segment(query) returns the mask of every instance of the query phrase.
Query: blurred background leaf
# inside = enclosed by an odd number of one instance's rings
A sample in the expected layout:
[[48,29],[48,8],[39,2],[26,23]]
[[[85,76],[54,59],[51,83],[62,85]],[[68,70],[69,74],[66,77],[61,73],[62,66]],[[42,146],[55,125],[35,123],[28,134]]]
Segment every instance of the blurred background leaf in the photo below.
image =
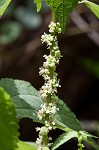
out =
[[40,26],[42,23],[42,19],[40,15],[32,11],[26,7],[20,7],[22,6],[18,7],[15,11],[15,18],[19,21],[26,27],[30,29],[37,29],[39,26],[40,28]]
[[14,21],[10,21],[6,23],[2,23],[0,26],[0,44],[8,44],[14,41],[18,38],[19,38],[20,34],[21,36],[22,30],[22,25],[19,23]]
[[97,61],[90,59],[86,58],[86,59],[81,60],[81,64],[85,67],[86,70],[98,79],[99,79],[99,61]]

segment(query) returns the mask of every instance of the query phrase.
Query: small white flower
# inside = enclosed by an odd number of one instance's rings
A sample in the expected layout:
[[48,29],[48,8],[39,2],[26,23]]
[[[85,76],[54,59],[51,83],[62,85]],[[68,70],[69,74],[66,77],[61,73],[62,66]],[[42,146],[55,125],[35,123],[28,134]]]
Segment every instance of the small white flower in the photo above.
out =
[[51,109],[51,113],[54,114],[55,114],[57,109],[56,106],[53,106]]
[[39,75],[41,75],[45,73],[45,71],[43,67],[42,66],[39,70]]
[[52,124],[54,127],[56,123],[53,121]]
[[37,138],[36,142],[39,146],[41,144],[42,140],[39,138]]
[[41,94],[41,98],[43,99],[47,98],[47,94],[46,93],[42,93],[44,94]]
[[42,56],[46,59],[49,57],[46,55]]
[[49,63],[48,62],[44,62],[43,65],[46,69],[47,68],[49,67]]
[[52,140],[52,137],[49,137],[49,140]]
[[55,63],[53,62],[49,64],[50,67],[54,67],[55,65]]
[[40,131],[41,128],[39,127],[34,128],[37,130],[35,131]]
[[43,126],[42,128],[41,126],[40,135],[42,138],[42,135],[45,135],[49,132],[47,127]]
[[42,121],[42,116],[38,113],[37,115],[40,121],[41,119]]
[[62,32],[61,28],[58,29],[58,34]]
[[49,126],[48,129],[51,130],[52,130],[52,126]]
[[55,32],[51,29],[49,29],[49,32],[51,33]]

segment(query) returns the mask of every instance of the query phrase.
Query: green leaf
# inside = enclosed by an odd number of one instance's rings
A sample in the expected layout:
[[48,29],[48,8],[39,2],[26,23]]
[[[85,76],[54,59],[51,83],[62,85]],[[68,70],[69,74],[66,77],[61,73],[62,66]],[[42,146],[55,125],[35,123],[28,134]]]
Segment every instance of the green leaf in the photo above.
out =
[[87,137],[96,138],[97,138],[97,137],[85,131],[79,131],[79,134],[84,138],[82,139],[87,139]]
[[52,8],[53,8],[53,4],[54,0],[46,0],[46,1],[49,7],[50,6]]
[[64,129],[61,129],[67,131],[67,127],[68,128],[78,131],[82,130],[80,123],[73,112],[72,112],[62,100],[58,99],[57,100],[57,108],[59,108],[59,112],[58,110],[54,117],[56,124],[57,122],[58,128],[64,127],[62,128]]
[[37,148],[37,146],[36,142],[26,142],[24,143],[28,144],[34,148],[34,150],[38,149]]
[[[40,97],[39,92],[34,88],[33,88],[31,84],[25,81],[9,79],[1,79],[0,84],[0,86],[4,88],[11,96],[15,105],[18,117],[21,118],[26,117],[31,118],[35,121],[40,122],[37,117],[37,113],[40,108],[42,101]],[[74,114],[65,104],[62,100],[58,99],[57,100],[57,108],[59,108],[59,110],[53,118],[53,121],[54,119],[56,123],[58,128],[59,128],[66,131],[68,127],[69,128],[70,128],[77,131],[82,130],[82,129],[79,122],[76,118]]]
[[39,109],[42,102],[38,91],[34,88],[33,88],[31,84],[25,81],[20,80],[6,79],[1,79],[0,84],[0,86],[4,88],[10,95],[15,105],[17,114],[17,117],[20,118],[26,117],[31,118],[38,121],[37,116],[38,115],[36,115]]
[[87,143],[97,150],[99,150],[99,147],[96,143],[93,138],[97,138],[97,137],[92,135],[87,132],[82,130],[83,131],[75,131],[71,130],[69,131],[65,133],[64,133],[58,137],[51,148],[51,150],[54,150],[60,146],[65,143],[69,140],[73,138],[79,138],[80,135],[80,138],[83,138],[81,139],[87,142]]
[[37,11],[38,13],[41,9],[42,5],[42,0],[34,0],[34,2],[37,6]]
[[3,89],[4,88],[0,88],[0,150],[16,150],[18,138],[18,123],[16,118],[16,114],[14,106],[10,97]]
[[93,138],[97,138],[97,137],[92,135],[85,131],[80,131],[78,132],[82,135],[82,139],[85,141],[90,145],[97,150],[99,150],[99,146],[95,141]]
[[6,0],[0,0],[0,6],[4,5],[4,4]]
[[8,44],[16,40],[17,39],[18,39],[22,32],[22,28],[21,24],[17,23],[19,22],[11,21],[7,22],[9,21],[6,22],[8,23],[2,23],[0,26],[0,45],[3,45]]
[[55,14],[59,21],[63,32],[65,31],[65,29],[66,23],[70,13],[72,12],[73,8],[77,5],[78,1],[79,0],[46,0],[48,5],[52,8],[51,9],[55,11]]
[[99,19],[99,5],[96,4],[87,0],[83,0],[82,2],[81,0],[81,3],[85,3],[88,8],[95,14],[98,19]]
[[51,150],[54,150],[69,140],[75,137],[78,137],[78,133],[77,132],[72,130],[73,131],[71,131],[64,133],[57,138],[55,142],[54,141],[52,148],[51,146]]
[[83,138],[81,139],[87,142],[87,143],[97,150],[99,150],[99,146],[95,141],[93,138],[98,138],[96,136],[92,135],[89,133],[85,131],[79,131],[79,135]]
[[27,142],[19,141],[18,144],[18,146],[17,150],[37,150],[37,147],[36,143],[30,142],[29,143]]
[[0,15],[1,17],[8,6],[11,1],[12,0],[0,0]]
[[89,137],[85,138],[82,139],[85,141],[94,148],[94,149],[99,150],[99,146],[95,141],[93,138]]
[[66,24],[66,20],[67,20],[69,14],[67,13],[69,13],[65,5],[63,4],[65,3],[61,3],[57,8],[56,14],[58,17],[62,31],[64,32]]

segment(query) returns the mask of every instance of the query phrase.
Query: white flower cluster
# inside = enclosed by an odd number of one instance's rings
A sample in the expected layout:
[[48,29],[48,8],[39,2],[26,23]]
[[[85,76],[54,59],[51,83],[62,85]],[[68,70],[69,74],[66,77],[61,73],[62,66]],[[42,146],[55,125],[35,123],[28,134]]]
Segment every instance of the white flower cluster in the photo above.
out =
[[[59,62],[59,60],[61,56],[60,50],[59,49],[57,40],[57,36],[55,36],[56,33],[60,33],[61,31],[60,24],[58,23],[51,22],[49,26],[49,34],[43,33],[45,34],[41,36],[41,39],[42,43],[46,43],[47,45],[47,47],[50,51],[50,56],[44,55],[45,60],[47,60],[43,63],[43,67],[40,68],[39,74],[42,75],[45,81],[44,85],[41,87],[40,91],[40,95],[42,99],[43,103],[41,106],[41,108],[37,113],[37,117],[38,115],[39,120],[45,120],[45,126],[41,128],[38,128],[35,130],[39,131],[39,138],[37,138],[37,142],[39,149],[37,150],[49,150],[50,143],[48,138],[47,144],[44,149],[44,145],[43,147],[41,146],[45,144],[44,143],[44,139],[45,135],[48,135],[49,131],[53,129],[55,129],[55,124],[56,126],[54,119],[53,121],[53,116],[58,110],[58,108],[56,106],[56,98],[57,88],[60,87],[59,82],[59,80],[57,79],[56,66]],[[43,129],[45,129],[46,133],[42,132]]]
[[47,140],[51,140],[51,137],[47,138],[49,137],[45,135],[47,135],[49,131],[48,131],[47,127],[44,126],[40,128],[38,127],[37,126],[36,131],[40,131],[39,134],[39,139],[38,137],[36,142],[38,145],[38,150],[51,150],[49,148],[51,145],[51,143],[48,143],[46,147],[46,142]]
[[[58,81],[56,76],[55,76],[51,79],[49,78],[50,79],[45,82],[45,83],[42,87],[40,91],[41,97],[43,100],[47,100],[46,99],[50,93],[51,96],[52,95],[55,93],[57,93],[57,87],[60,87],[59,83],[59,79]],[[44,77],[47,78],[48,79],[48,78],[48,76]]]
[[[50,34],[48,34],[44,33],[41,37],[41,39],[42,43],[46,43],[48,47],[49,50],[51,46],[53,46],[53,50],[59,50],[58,44],[57,40],[57,36],[53,35],[56,33],[59,33],[57,34],[61,33],[61,30],[60,25],[57,21],[57,23],[55,23],[52,21],[49,26],[49,30]],[[54,44],[53,45],[53,43],[54,43]],[[61,51],[59,51],[59,52],[60,52]]]
[[62,32],[61,28],[60,27],[60,23],[59,22],[55,23],[52,21],[49,26],[49,32],[52,33],[57,32],[58,34]]
[[[45,34],[41,36],[41,40],[43,44],[44,42],[48,44],[47,45],[51,46],[52,44],[53,39],[54,41],[54,36],[53,36],[49,34],[43,33]],[[46,38],[45,39],[45,37],[46,37]]]
[[[46,115],[46,114],[50,114],[48,115],[51,116],[56,113],[56,112],[58,109],[54,103],[48,103],[50,104],[45,103],[41,105],[41,108],[38,112],[38,117],[41,121]],[[46,124],[46,123],[45,122],[45,124]]]

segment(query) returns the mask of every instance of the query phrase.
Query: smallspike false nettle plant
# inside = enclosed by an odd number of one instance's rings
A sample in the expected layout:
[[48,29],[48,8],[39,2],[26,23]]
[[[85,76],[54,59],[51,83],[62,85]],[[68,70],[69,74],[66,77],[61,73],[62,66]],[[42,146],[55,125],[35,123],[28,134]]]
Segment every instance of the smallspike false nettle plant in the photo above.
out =
[[45,55],[44,54],[44,58],[47,60],[43,63],[43,67],[40,68],[40,70],[39,74],[44,78],[45,82],[43,86],[41,87],[40,91],[40,95],[42,99],[43,103],[42,105],[41,103],[41,108],[38,112],[37,115],[39,119],[40,120],[44,119],[45,121],[44,126],[35,130],[39,131],[39,137],[36,142],[38,145],[38,150],[50,150],[51,143],[49,143],[49,140],[51,140],[51,137],[48,137],[48,135],[49,131],[56,128],[56,124],[54,119],[53,121],[53,116],[59,108],[57,108],[56,102],[57,96],[56,98],[57,88],[60,87],[59,82],[58,78],[57,80],[56,65],[59,64],[59,60],[61,56],[61,53],[59,49],[58,44],[56,33],[61,33],[61,30],[59,22],[55,23],[52,21],[49,26],[49,34],[44,33],[41,38],[42,43],[44,43],[44,41],[47,45],[47,49],[50,51],[50,55],[49,56]]
[[[0,150],[54,150],[72,138],[78,138],[78,150],[83,150],[84,145],[83,142],[84,141],[91,145],[94,149],[99,150],[99,146],[93,138],[97,138],[96,137],[83,130],[79,122],[73,113],[62,100],[57,97],[57,87],[61,87],[59,83],[58,75],[56,72],[56,68],[59,63],[61,56],[61,52],[59,49],[57,35],[60,33],[64,33],[67,20],[70,14],[77,4],[81,4],[84,3],[99,19],[99,5],[95,4],[92,2],[85,0],[80,1],[76,0],[46,0],[46,2],[51,9],[52,13],[52,20],[49,25],[49,33],[44,33],[41,37],[42,44],[46,43],[48,51],[49,51],[49,55],[44,55],[45,61],[39,71],[39,75],[43,77],[45,82],[43,86],[41,87],[39,92],[29,83],[25,81],[19,80],[15,80],[6,78],[0,80],[0,138]],[[18,128],[18,120],[25,117],[30,118],[35,122],[43,123],[42,127],[36,127],[36,131],[38,132],[38,137],[35,142],[24,142],[19,140],[18,135],[19,137]],[[57,138],[55,142],[52,142],[52,137],[48,136],[51,130],[55,130],[57,128],[65,132]],[[9,4],[12,0],[0,0],[0,17],[2,15]],[[40,11],[42,4],[42,0],[34,0],[37,6],[37,11]]]

